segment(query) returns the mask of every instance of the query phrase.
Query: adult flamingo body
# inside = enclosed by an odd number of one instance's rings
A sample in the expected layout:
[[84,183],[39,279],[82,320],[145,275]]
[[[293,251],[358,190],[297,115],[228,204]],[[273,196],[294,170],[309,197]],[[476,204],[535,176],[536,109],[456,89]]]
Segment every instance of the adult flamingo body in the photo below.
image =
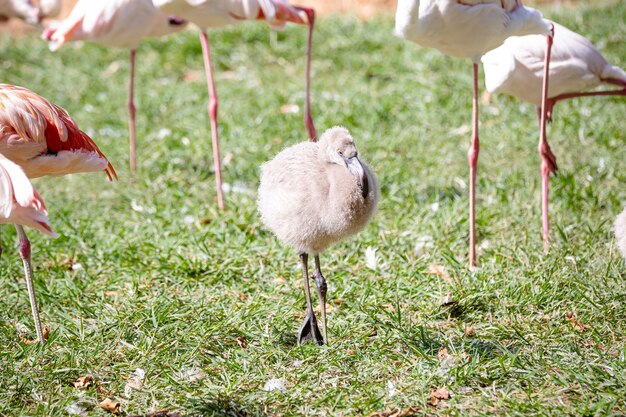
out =
[[90,137],[81,131],[65,110],[51,103],[42,97],[25,88],[0,83],[0,152],[2,167],[0,185],[0,214],[6,222],[15,223],[17,228],[20,241],[20,254],[24,262],[29,293],[38,338],[40,342],[44,341],[32,280],[32,270],[30,266],[30,244],[21,225],[33,227],[49,234],[53,233],[48,224],[45,206],[26,178],[47,175],[61,175],[81,172],[98,171],[105,171],[110,179],[116,178],[116,174],[112,166]]
[[136,50],[141,40],[147,37],[160,37],[180,30],[187,24],[180,19],[169,16],[154,7],[151,0],[79,0],[67,18],[60,22],[54,23],[44,30],[42,37],[51,42],[50,46],[51,50],[56,50],[68,41],[85,40],[92,41],[108,47],[122,47],[130,49],[130,77],[128,107],[129,111],[130,161],[130,168],[133,173],[136,169],[136,141],[134,93],[135,63]]
[[[626,72],[620,68],[609,64],[589,40],[553,21],[555,38],[550,57],[550,82],[547,94],[546,111],[547,120],[551,119],[553,107],[558,101],[585,96],[626,95]],[[539,90],[543,78],[545,51],[542,47],[543,40],[541,36],[530,35],[510,37],[499,47],[485,54],[482,58],[485,75],[486,90],[493,93],[500,92],[509,94],[536,105],[541,125],[541,97]],[[548,236],[548,208],[549,174],[556,173],[557,168],[556,159],[545,138],[545,151],[550,162],[548,172],[542,172],[543,189],[542,194],[542,225],[545,242]],[[585,91],[602,85],[616,85],[622,88],[602,91]]]
[[468,153],[470,172],[470,242],[469,261],[470,267],[476,267],[475,241],[475,191],[476,173],[479,150],[478,119],[478,65],[483,54],[501,44],[507,37],[515,35],[535,34],[548,35],[548,49],[551,43],[551,27],[549,22],[543,19],[540,12],[522,5],[521,0],[399,0],[396,13],[396,34],[406,39],[426,47],[432,47],[452,56],[472,59],[474,78],[472,141]]
[[55,105],[44,98],[25,88],[6,84],[0,84],[0,153],[21,166],[28,177],[33,178],[48,175],[63,175],[82,172],[105,171],[110,179],[117,178],[115,171],[108,160],[89,136],[78,128],[77,124],[64,109]]
[[40,12],[39,8],[35,6],[31,0],[0,0],[0,22],[5,21],[11,18],[19,18],[30,24],[37,24],[40,20]]
[[265,20],[274,27],[282,27],[288,22],[309,25],[309,31],[306,70],[306,91],[304,120],[310,139],[315,141],[317,136],[310,111],[310,66],[312,42],[312,35],[314,24],[315,14],[313,9],[290,5],[284,0],[153,0],[153,4],[165,12],[178,16],[195,24],[201,29],[200,36],[203,53],[209,97],[208,112],[210,119],[218,204],[221,210],[225,209],[222,185],[221,160],[219,150],[218,124],[217,120],[218,104],[213,75],[208,37],[206,28],[219,28],[246,20]]
[[[593,95],[609,95],[608,91],[596,92],[583,92],[604,85],[608,86],[612,85],[621,86],[621,90],[613,90],[609,92],[616,95],[624,95],[626,88],[626,72],[621,68],[611,65],[587,38],[553,21],[555,40],[551,51],[550,80],[548,95],[548,114],[550,115],[554,104],[562,99]],[[491,93],[505,93],[540,107],[541,103],[540,89],[543,77],[543,64],[545,57],[544,38],[537,35],[511,36],[499,47],[486,53],[481,60],[484,68],[486,89]]]

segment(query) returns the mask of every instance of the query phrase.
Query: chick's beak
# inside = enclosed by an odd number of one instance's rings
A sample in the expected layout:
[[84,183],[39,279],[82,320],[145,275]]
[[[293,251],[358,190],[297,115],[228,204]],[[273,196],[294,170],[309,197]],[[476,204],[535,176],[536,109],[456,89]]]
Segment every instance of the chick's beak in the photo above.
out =
[[365,173],[361,162],[357,156],[352,157],[344,159],[347,167],[351,173],[355,178],[360,187],[363,188],[365,176]]

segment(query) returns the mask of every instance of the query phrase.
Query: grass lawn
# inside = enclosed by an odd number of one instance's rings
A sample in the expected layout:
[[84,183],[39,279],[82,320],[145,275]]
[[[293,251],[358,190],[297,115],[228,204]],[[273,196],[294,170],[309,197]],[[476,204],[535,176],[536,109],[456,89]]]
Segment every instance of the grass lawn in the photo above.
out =
[[[322,18],[318,21],[313,64],[313,111],[318,131],[340,123],[351,130],[363,159],[377,172],[382,186],[380,208],[371,225],[356,238],[333,247],[321,257],[329,288],[329,346],[296,346],[296,333],[306,310],[297,253],[279,243],[261,224],[255,203],[260,165],[285,147],[307,138],[301,115],[284,110],[303,103],[305,28],[293,26],[277,34],[259,22],[211,33],[219,97],[227,212],[217,211],[206,105],[207,97],[198,37],[192,29],[164,40],[146,41],[138,51],[137,107],[139,175],[129,177],[126,97],[129,52],[73,43],[52,54],[34,33],[19,39],[0,34],[0,80],[30,88],[67,109],[82,128],[91,134],[118,170],[119,182],[109,183],[103,173],[35,180],[48,206],[53,227],[62,235],[53,241],[31,230],[35,279],[43,320],[52,331],[45,347],[22,342],[35,336],[14,228],[3,227],[0,272],[0,416],[107,415],[97,404],[105,398],[120,402],[123,415],[145,415],[163,409],[185,415],[246,416],[267,415],[390,416],[394,410],[419,415],[626,415],[626,281],[612,233],[612,221],[626,201],[625,103],[623,99],[586,99],[557,105],[549,137],[560,166],[559,175],[551,180],[552,250],[544,256],[541,239],[538,139],[534,107],[500,95],[482,107],[477,216],[480,270],[471,273],[466,266],[468,245],[467,152],[471,111],[471,64],[392,37],[392,15],[364,23],[349,17]],[[626,3],[622,1],[586,1],[576,7],[544,8],[544,13],[590,38],[613,64],[626,66]],[[72,381],[90,374],[95,381],[89,388],[75,388]],[[367,248],[376,248],[377,264],[366,263]],[[451,398],[435,398],[434,390],[445,387]],[[142,382],[132,376],[139,368],[146,372]],[[456,302],[441,306],[447,296]]]

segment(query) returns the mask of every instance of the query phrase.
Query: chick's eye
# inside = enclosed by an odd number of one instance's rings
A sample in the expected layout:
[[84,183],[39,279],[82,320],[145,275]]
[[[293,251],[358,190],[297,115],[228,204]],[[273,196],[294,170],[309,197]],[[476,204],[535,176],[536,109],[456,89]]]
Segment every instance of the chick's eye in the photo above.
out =
[[338,152],[340,156],[343,156],[343,151],[340,151]]

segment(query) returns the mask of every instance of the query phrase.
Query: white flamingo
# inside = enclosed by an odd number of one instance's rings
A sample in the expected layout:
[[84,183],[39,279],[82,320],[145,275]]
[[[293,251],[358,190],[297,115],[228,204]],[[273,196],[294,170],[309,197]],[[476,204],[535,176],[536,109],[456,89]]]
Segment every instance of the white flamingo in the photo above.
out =
[[[475,191],[476,173],[479,150],[478,119],[478,66],[482,55],[500,45],[508,36],[531,34],[547,35],[547,50],[549,51],[552,40],[551,24],[543,19],[540,12],[524,6],[520,0],[399,0],[396,13],[396,34],[420,45],[435,48],[451,56],[472,59],[474,75],[473,91],[472,139],[468,154],[468,159],[470,170],[470,239],[469,262],[471,268],[476,267],[475,208]],[[542,150],[545,146],[542,135],[539,146]],[[549,52],[547,52],[545,68],[548,69]],[[547,155],[543,150],[542,156],[547,164]]]
[[[42,199],[35,193],[27,179],[49,175],[63,175],[82,172],[105,171],[110,179],[116,178],[116,173],[110,163],[90,137],[78,128],[76,124],[66,111],[26,88],[0,83],[0,152],[4,177],[0,182],[0,214],[4,220],[0,219],[0,223],[12,223],[16,224],[20,241],[20,252],[26,272],[26,277],[38,340],[43,343],[44,338],[38,312],[30,264],[30,243],[22,227],[24,225],[35,228],[49,234],[53,234],[48,224],[47,213]],[[20,169],[15,169],[14,164],[18,165]]]
[[[610,64],[587,38],[553,21],[555,38],[550,57],[550,79],[546,109],[547,119],[551,120],[553,107],[559,101],[579,97],[589,96],[626,95],[626,72],[620,68]],[[541,97],[539,93],[543,77],[545,54],[542,37],[537,35],[510,37],[499,47],[483,55],[482,60],[485,73],[485,82],[487,90],[491,93],[506,93],[536,105],[540,124],[541,122]],[[549,147],[546,138],[546,150],[550,163],[546,174],[542,169],[542,228],[545,241],[547,241],[549,232],[548,209],[549,173],[556,173],[557,167],[556,158]],[[622,88],[602,91],[584,91],[603,86],[615,85]]]
[[39,317],[39,312],[35,294],[30,257],[31,248],[23,227],[27,226],[38,230],[52,237],[58,236],[50,227],[47,210],[43,201],[19,166],[0,154],[0,224],[15,224],[20,241],[19,252],[23,262],[27,287],[37,335],[40,342],[45,341]]

